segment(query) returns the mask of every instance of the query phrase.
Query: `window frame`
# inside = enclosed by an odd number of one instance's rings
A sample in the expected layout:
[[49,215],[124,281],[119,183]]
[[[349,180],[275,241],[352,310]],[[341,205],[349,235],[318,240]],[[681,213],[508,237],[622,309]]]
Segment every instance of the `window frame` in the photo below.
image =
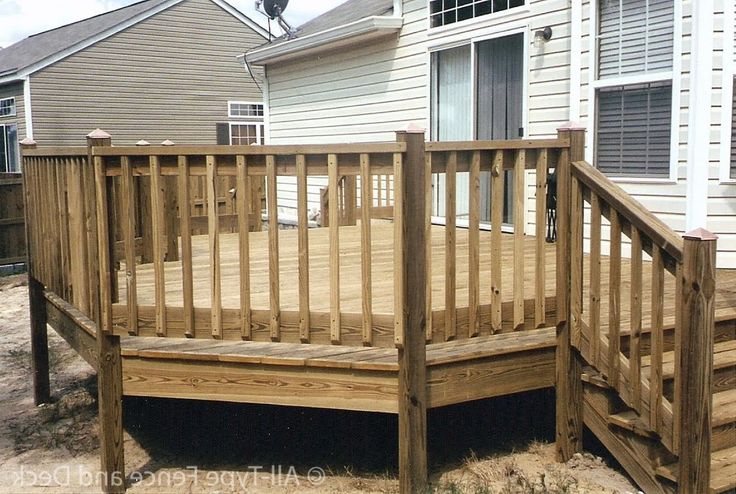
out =
[[[228,115],[228,119],[245,120],[253,119],[254,120],[265,120],[266,106],[264,102],[246,101],[232,100],[227,101]],[[262,115],[249,115],[251,116],[243,115],[234,115],[232,112],[232,105],[246,105],[259,106],[261,107]]]
[[[228,121],[229,135],[229,141],[230,145],[236,145],[233,142],[233,126],[254,126],[256,130],[256,138],[257,142],[248,145],[265,145],[265,122],[255,120],[251,121],[247,121]],[[237,145],[243,145],[242,143]]]
[[682,60],[682,9],[680,0],[673,0],[673,57],[671,70],[636,74],[600,79],[599,74],[599,54],[600,0],[590,0],[590,11],[595,17],[594,22],[590,22],[589,37],[589,68],[588,100],[589,108],[588,115],[590,131],[586,137],[586,160],[592,163],[597,162],[598,101],[599,90],[603,88],[628,86],[669,81],[672,88],[669,171],[668,176],[649,176],[621,175],[608,177],[613,181],[620,183],[677,183],[680,141],[679,136],[681,88],[681,78],[676,74],[681,74]]
[[10,106],[11,112],[7,114],[0,113],[0,118],[14,117],[17,116],[17,102],[16,97],[12,96],[13,97],[0,98],[0,108],[2,108],[2,103],[8,101],[12,102]]
[[446,32],[473,27],[477,24],[489,23],[496,24],[501,24],[502,28],[515,20],[524,18],[524,22],[528,21],[525,17],[531,12],[530,6],[531,0],[525,0],[523,5],[466,19],[448,24],[444,24],[439,26],[432,26],[432,21],[431,6],[428,1],[427,6],[426,18],[427,32],[429,36],[446,34]]
[[[0,123],[0,131],[3,135],[4,148],[2,152],[5,156],[6,164],[6,170],[4,171],[0,170],[0,175],[7,173],[22,173],[22,167],[20,157],[20,148],[17,138],[14,142],[15,144],[14,149],[10,149],[10,142],[7,133],[7,127],[14,126],[16,127],[16,137],[18,132],[18,124],[14,122],[10,123]],[[12,170],[7,169],[9,165],[8,157],[12,151],[15,153],[15,159],[16,169]]]

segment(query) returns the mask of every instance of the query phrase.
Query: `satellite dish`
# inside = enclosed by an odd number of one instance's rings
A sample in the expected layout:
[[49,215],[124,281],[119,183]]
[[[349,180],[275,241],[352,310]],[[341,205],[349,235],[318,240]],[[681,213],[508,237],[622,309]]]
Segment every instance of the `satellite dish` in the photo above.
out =
[[264,10],[267,15],[273,20],[281,16],[285,10],[290,0],[264,0],[263,5]]
[[270,32],[270,20],[277,20],[278,24],[284,31],[288,39],[292,39],[296,37],[296,30],[290,26],[288,22],[284,19],[283,14],[288,4],[289,0],[256,0],[256,10],[262,13],[269,18],[269,34]]

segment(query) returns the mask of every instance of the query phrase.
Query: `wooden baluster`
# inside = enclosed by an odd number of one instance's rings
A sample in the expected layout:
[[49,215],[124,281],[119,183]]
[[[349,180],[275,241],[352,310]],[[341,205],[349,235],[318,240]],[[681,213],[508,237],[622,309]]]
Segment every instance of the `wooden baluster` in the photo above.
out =
[[677,263],[675,271],[676,282],[675,287],[675,346],[674,351],[675,355],[674,360],[674,384],[673,401],[672,405],[673,413],[672,435],[673,439],[672,450],[674,454],[679,455],[680,453],[681,433],[680,429],[682,412],[681,407],[682,400],[681,391],[681,387],[677,384],[682,382],[682,370],[681,366],[682,356],[682,335],[683,321],[684,271],[682,263]]
[[110,247],[112,239],[108,213],[109,209],[108,200],[108,190],[105,164],[102,157],[96,156],[94,160],[94,168],[96,199],[96,211],[98,238],[99,280],[100,312],[100,323],[98,327],[103,333],[112,334],[113,325],[112,308],[112,286],[110,278],[112,267],[112,259],[110,255]]
[[432,291],[432,198],[432,153],[425,153],[425,180],[424,184],[425,188],[425,240],[426,284],[426,341],[433,341]]
[[[404,188],[403,178],[404,174],[403,157],[401,153],[396,153],[393,160],[394,164],[393,196],[394,208],[394,327],[395,345],[399,348],[403,348],[405,339],[404,328],[404,318],[403,316],[405,295],[404,274],[404,225],[405,217],[403,192]],[[387,187],[387,198],[389,193]]]
[[535,327],[538,328],[546,326],[546,213],[548,161],[548,149],[541,149],[538,153],[536,167],[536,209],[535,232],[536,254],[535,279]]
[[664,345],[663,316],[664,298],[664,266],[662,256],[662,250],[656,245],[652,246],[652,288],[651,311],[651,323],[650,374],[649,378],[650,384],[650,394],[649,398],[650,412],[650,424],[653,430],[662,432],[662,422],[661,413],[663,397],[663,370],[662,372]]
[[135,225],[135,200],[133,184],[133,175],[129,157],[123,156],[121,160],[122,186],[122,229],[124,244],[126,271],[127,327],[129,334],[138,336],[138,310],[136,264]]
[[207,179],[208,213],[208,232],[210,256],[211,307],[211,316],[212,336],[215,338],[222,338],[222,307],[221,274],[219,231],[218,196],[218,166],[215,156],[206,156]]
[[590,246],[590,310],[589,321],[591,337],[590,348],[590,362],[595,368],[599,369],[600,347],[600,328],[601,324],[600,317],[601,291],[601,241],[602,215],[599,197],[592,190],[590,199],[591,209]]
[[371,213],[373,201],[373,183],[370,171],[370,155],[361,153],[360,160],[361,194],[361,277],[362,284],[363,344],[370,347],[373,343],[372,328],[373,328],[372,315],[372,258]]
[[632,399],[632,406],[637,412],[641,412],[641,349],[640,344],[642,325],[642,302],[641,298],[642,286],[642,243],[640,231],[632,225],[631,230],[631,258],[630,325],[629,383],[631,387]]
[[191,212],[191,193],[188,156],[178,156],[178,188],[179,210],[179,232],[181,237],[182,271],[183,315],[185,335],[191,338],[195,337],[194,295],[193,280],[193,258]]
[[504,196],[504,151],[495,151],[491,175],[492,198],[491,217],[491,311],[491,333],[499,332],[502,328],[502,231]]
[[329,213],[330,217],[329,222],[329,245],[330,261],[329,266],[330,288],[330,324],[331,340],[333,344],[340,344],[341,339],[340,294],[340,261],[339,240],[340,212],[337,207],[331,206],[338,203],[338,157],[334,154],[328,155],[329,193],[329,202],[330,206]]
[[445,200],[446,223],[445,228],[445,340],[452,340],[456,335],[456,237],[457,233],[456,224],[456,186],[457,152],[450,152],[448,159],[446,171]]
[[619,390],[620,348],[620,313],[621,269],[621,223],[617,212],[611,207],[610,212],[610,239],[609,294],[609,331],[608,335],[609,343],[608,367],[609,371],[609,383],[613,389]]
[[[268,216],[269,226],[268,236],[269,240],[269,278],[270,328],[270,336],[273,341],[279,341],[281,328],[280,288],[279,243],[279,231],[277,189],[277,180],[275,156],[269,154],[266,158]],[[330,216],[339,213],[330,205]],[[334,224],[339,224],[336,217]],[[337,202],[331,203],[336,206]]]
[[514,233],[514,274],[513,293],[514,297],[513,314],[513,330],[520,330],[524,328],[525,317],[524,310],[525,291],[524,280],[524,264],[525,250],[524,241],[525,217],[524,212],[525,190],[526,158],[526,150],[517,150],[513,171],[514,201],[513,211]]
[[151,156],[149,160],[151,183],[151,205],[153,257],[154,271],[156,315],[156,335],[166,337],[167,329],[165,272],[164,265],[166,247],[165,242],[165,225],[163,188],[159,156]]
[[469,176],[469,216],[468,249],[469,254],[468,265],[468,292],[469,298],[468,313],[469,337],[477,336],[480,332],[480,290],[479,285],[480,263],[479,259],[480,227],[480,163],[481,157],[479,151],[474,151],[472,158]]
[[570,293],[571,317],[570,323],[571,339],[573,345],[580,351],[582,338],[583,290],[582,286],[583,272],[583,205],[582,186],[574,175],[571,182],[571,200],[570,237],[571,250]]
[[296,160],[297,184],[297,206],[298,218],[297,222],[298,234],[298,251],[299,317],[300,340],[305,343],[310,342],[310,300],[309,277],[309,257],[308,192],[306,162],[305,155],[297,155]]
[[252,192],[252,179],[248,177],[248,165],[245,156],[239,155],[236,159],[236,207],[238,218],[239,246],[240,293],[241,329],[241,339],[252,340],[252,320],[250,286],[250,236],[251,222],[250,211],[253,203]]

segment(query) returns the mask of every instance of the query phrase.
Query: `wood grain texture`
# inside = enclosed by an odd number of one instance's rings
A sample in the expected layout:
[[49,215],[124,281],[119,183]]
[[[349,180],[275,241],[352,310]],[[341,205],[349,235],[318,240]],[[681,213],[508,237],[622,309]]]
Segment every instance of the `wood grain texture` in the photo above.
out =
[[222,301],[220,237],[218,218],[218,207],[217,203],[218,193],[217,183],[218,169],[216,158],[213,156],[207,156],[207,194],[208,202],[207,206],[208,218],[208,233],[210,257],[211,314],[212,319],[211,324],[211,331],[212,337],[218,339],[222,337]]
[[164,263],[165,259],[164,226],[164,205],[160,159],[156,156],[150,156],[150,166],[151,220],[154,274],[155,280],[155,304],[158,309],[157,314],[157,335],[166,337],[166,284]]
[[271,317],[269,326],[271,339],[277,342],[280,338],[281,322],[280,264],[278,207],[277,194],[277,180],[275,156],[269,154],[266,158],[267,182],[267,208],[268,216],[269,280],[269,302]]
[[468,325],[469,337],[477,336],[480,332],[480,282],[479,278],[480,272],[480,167],[481,156],[480,152],[474,152],[469,177],[469,214],[468,237],[468,310],[469,320]]
[[373,345],[373,323],[372,318],[373,310],[372,267],[372,242],[371,219],[371,209],[373,205],[373,196],[374,192],[373,181],[370,171],[370,155],[364,154],[360,156],[361,166],[361,239],[362,244],[361,255],[361,267],[363,330],[363,343],[368,346]]
[[546,228],[547,223],[546,216],[547,209],[546,205],[547,193],[548,158],[548,151],[545,149],[538,152],[536,166],[536,190],[535,253],[535,327],[539,328],[545,324],[546,314],[546,309],[545,305],[546,297],[546,275],[545,264],[547,256],[544,254],[546,246],[545,245]]
[[237,162],[236,206],[238,218],[238,238],[239,260],[240,290],[239,294],[241,317],[241,335],[244,340],[252,340],[251,299],[250,274],[251,265],[250,256],[250,206],[253,200],[252,193],[251,180],[247,173],[247,157],[238,155]]
[[513,172],[513,211],[514,233],[514,265],[513,288],[514,304],[513,325],[515,329],[523,330],[524,324],[524,267],[525,258],[524,254],[525,216],[525,190],[526,168],[526,150],[519,150],[516,154]]
[[456,226],[457,212],[457,153],[451,151],[448,161],[445,179],[445,250],[445,336],[447,340],[453,339],[457,334],[456,327],[456,242],[457,230]]
[[[341,338],[341,321],[340,314],[341,310],[340,275],[340,226],[339,209],[336,207],[331,207],[329,211],[330,216],[329,229],[329,282],[330,304],[331,334],[331,339],[334,344],[340,344]],[[338,205],[338,159],[336,155],[330,155],[328,159],[329,181],[329,193],[330,205]]]
[[491,173],[491,255],[492,262],[491,267],[491,301],[492,309],[491,328],[493,332],[500,331],[502,322],[502,301],[503,297],[502,288],[503,279],[502,272],[502,233],[504,194],[504,151],[495,151],[493,159],[493,167]]

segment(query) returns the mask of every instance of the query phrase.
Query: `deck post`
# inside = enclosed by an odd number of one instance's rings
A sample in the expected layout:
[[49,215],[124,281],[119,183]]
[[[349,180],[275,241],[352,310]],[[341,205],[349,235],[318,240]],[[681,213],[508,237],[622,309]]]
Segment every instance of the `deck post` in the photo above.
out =
[[407,147],[401,177],[403,204],[402,212],[403,230],[403,273],[404,287],[403,291],[404,345],[398,349],[399,363],[398,411],[399,419],[399,471],[401,492],[407,494],[426,491],[427,483],[427,402],[426,379],[426,279],[425,191],[425,141],[424,130],[411,126],[405,131],[397,132],[397,141],[406,143]]
[[679,338],[680,380],[675,384],[679,389],[679,396],[682,401],[679,408],[680,446],[678,491],[684,494],[708,492],[710,487],[712,394],[715,321],[715,287],[717,236],[703,229],[697,229],[684,235],[683,268],[681,283],[682,302],[680,306],[681,333]]
[[[28,281],[31,339],[31,349],[34,395],[34,404],[39,405],[50,402],[49,364],[47,322],[47,316],[43,284],[34,277],[33,262],[35,253],[31,244],[29,230],[31,222],[26,220],[25,225]],[[24,209],[26,216],[30,214],[28,186],[25,182],[28,174],[23,174],[24,186]],[[31,139],[27,138],[20,142],[21,154],[24,150],[37,149],[37,143]]]
[[92,205],[97,243],[94,248],[96,262],[98,269],[100,287],[109,286],[97,290],[97,296],[94,300],[98,362],[98,405],[102,479],[103,483],[102,488],[105,493],[125,493],[125,477],[123,443],[122,400],[122,362],[119,336],[112,333],[110,309],[115,288],[113,281],[116,277],[112,268],[114,249],[114,228],[110,220],[109,195],[109,187],[99,163],[94,164],[92,154],[92,147],[111,146],[111,137],[98,129],[87,136],[89,163],[89,174],[92,178],[93,186],[88,202]]
[[557,285],[557,325],[556,376],[556,453],[558,461],[567,461],[576,453],[582,451],[583,413],[582,366],[577,350],[573,349],[571,334],[571,206],[571,162],[584,160],[585,128],[571,122],[558,130],[558,139],[569,141],[570,145],[569,150],[563,149],[560,154],[557,173],[557,209],[558,227],[556,267]]

